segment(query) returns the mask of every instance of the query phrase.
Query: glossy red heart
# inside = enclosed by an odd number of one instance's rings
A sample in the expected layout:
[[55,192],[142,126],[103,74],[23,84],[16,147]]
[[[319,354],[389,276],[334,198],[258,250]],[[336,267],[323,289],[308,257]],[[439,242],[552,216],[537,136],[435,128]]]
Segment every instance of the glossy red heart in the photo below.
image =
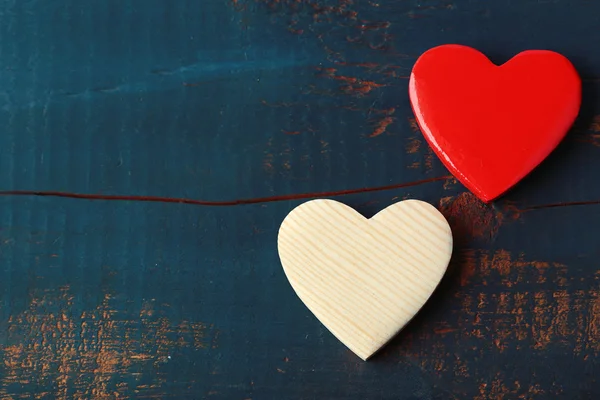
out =
[[558,53],[542,50],[533,50],[522,52],[501,66],[494,65],[485,55],[472,48],[458,45],[444,45],[428,50],[419,58],[413,68],[409,85],[410,100],[418,123],[424,136],[437,155],[454,176],[483,201],[488,202],[500,196],[523,178],[548,156],[563,138],[577,117],[581,101],[581,81],[574,67],[568,59]]

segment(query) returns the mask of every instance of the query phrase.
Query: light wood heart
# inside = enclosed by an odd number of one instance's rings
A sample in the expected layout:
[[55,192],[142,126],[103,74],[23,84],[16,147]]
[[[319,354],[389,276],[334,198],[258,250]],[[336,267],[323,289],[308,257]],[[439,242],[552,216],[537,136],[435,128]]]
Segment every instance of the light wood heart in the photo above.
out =
[[313,313],[337,338],[362,359],[366,360],[398,333],[422,307],[434,291],[446,271],[452,252],[452,232],[444,216],[430,204],[415,199],[394,203],[368,220],[351,208],[334,200],[319,199],[307,202],[293,209],[283,221],[278,234],[278,251],[286,276],[298,296]]

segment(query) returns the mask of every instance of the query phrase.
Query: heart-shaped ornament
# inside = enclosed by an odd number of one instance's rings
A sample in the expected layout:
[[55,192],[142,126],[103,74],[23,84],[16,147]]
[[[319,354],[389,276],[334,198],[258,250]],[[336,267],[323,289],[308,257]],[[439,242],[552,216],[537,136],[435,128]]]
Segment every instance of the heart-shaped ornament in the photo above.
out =
[[552,51],[532,50],[520,53],[501,66],[494,65],[485,55],[472,48],[458,45],[443,45],[429,50],[419,57],[413,68],[409,84],[409,94],[414,113],[424,136],[437,155],[454,176],[483,201],[488,202],[500,196],[523,178],[545,159],[564,137],[578,115],[581,99],[581,81],[574,67],[566,57]]
[[278,251],[286,275],[295,292],[308,308],[337,338],[362,359],[366,360],[398,333],[422,307],[434,291],[446,271],[452,252],[452,237],[451,230],[444,216],[430,204],[415,199],[394,203],[368,220],[353,209],[337,201],[321,199],[307,202],[293,209],[283,221],[278,234]]

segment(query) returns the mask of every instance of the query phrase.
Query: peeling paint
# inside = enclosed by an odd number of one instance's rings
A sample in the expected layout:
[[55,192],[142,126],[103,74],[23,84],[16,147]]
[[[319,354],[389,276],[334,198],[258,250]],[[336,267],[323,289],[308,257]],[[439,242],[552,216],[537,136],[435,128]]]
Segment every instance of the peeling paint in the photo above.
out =
[[[173,322],[164,316],[164,310],[150,301],[146,301],[135,318],[122,315],[112,306],[113,298],[107,293],[96,308],[84,311],[76,316],[71,313],[76,301],[68,286],[56,290],[52,290],[31,298],[29,306],[24,312],[10,317],[7,328],[8,336],[6,344],[0,347],[3,373],[0,379],[0,387],[4,388],[4,395],[17,398],[28,397],[41,394],[26,392],[37,387],[54,387],[53,392],[45,394],[57,399],[78,398],[130,398],[134,393],[139,396],[162,392],[161,387],[165,379],[156,374],[155,368],[170,361],[170,354],[181,349],[204,351],[211,341],[207,333],[212,327],[200,322],[183,321]],[[147,383],[130,387],[126,378],[133,375],[138,376],[138,381]]]
[[504,220],[503,214],[492,207],[484,203],[470,192],[465,192],[455,197],[445,197],[440,200],[439,207],[441,211],[449,222],[456,237],[465,240],[472,238],[488,240],[492,239],[498,231]]

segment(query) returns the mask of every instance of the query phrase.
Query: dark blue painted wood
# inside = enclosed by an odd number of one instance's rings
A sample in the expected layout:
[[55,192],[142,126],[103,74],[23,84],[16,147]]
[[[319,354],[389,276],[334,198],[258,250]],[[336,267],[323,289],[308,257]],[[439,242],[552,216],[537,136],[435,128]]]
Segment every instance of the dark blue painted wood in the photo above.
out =
[[133,398],[387,398],[392,399],[595,398],[600,390],[595,375],[600,344],[600,294],[598,284],[600,205],[547,207],[556,203],[599,201],[600,189],[595,172],[600,165],[598,86],[600,4],[582,0],[529,1],[292,0],[119,1],[31,0],[0,3],[0,189],[175,197],[222,201],[374,187],[419,181],[448,175],[411,123],[406,77],[418,54],[440,43],[459,43],[478,47],[498,63],[529,47],[560,51],[572,59],[584,79],[584,102],[579,122],[556,152],[526,180],[491,207],[481,205],[450,180],[336,197],[369,216],[401,198],[418,198],[440,206],[453,223],[457,244],[450,272],[424,311],[378,356],[364,364],[330,335],[299,301],[284,278],[275,249],[278,224],[303,199],[220,207],[130,201],[115,202],[33,196],[2,196],[0,204],[0,398]]

